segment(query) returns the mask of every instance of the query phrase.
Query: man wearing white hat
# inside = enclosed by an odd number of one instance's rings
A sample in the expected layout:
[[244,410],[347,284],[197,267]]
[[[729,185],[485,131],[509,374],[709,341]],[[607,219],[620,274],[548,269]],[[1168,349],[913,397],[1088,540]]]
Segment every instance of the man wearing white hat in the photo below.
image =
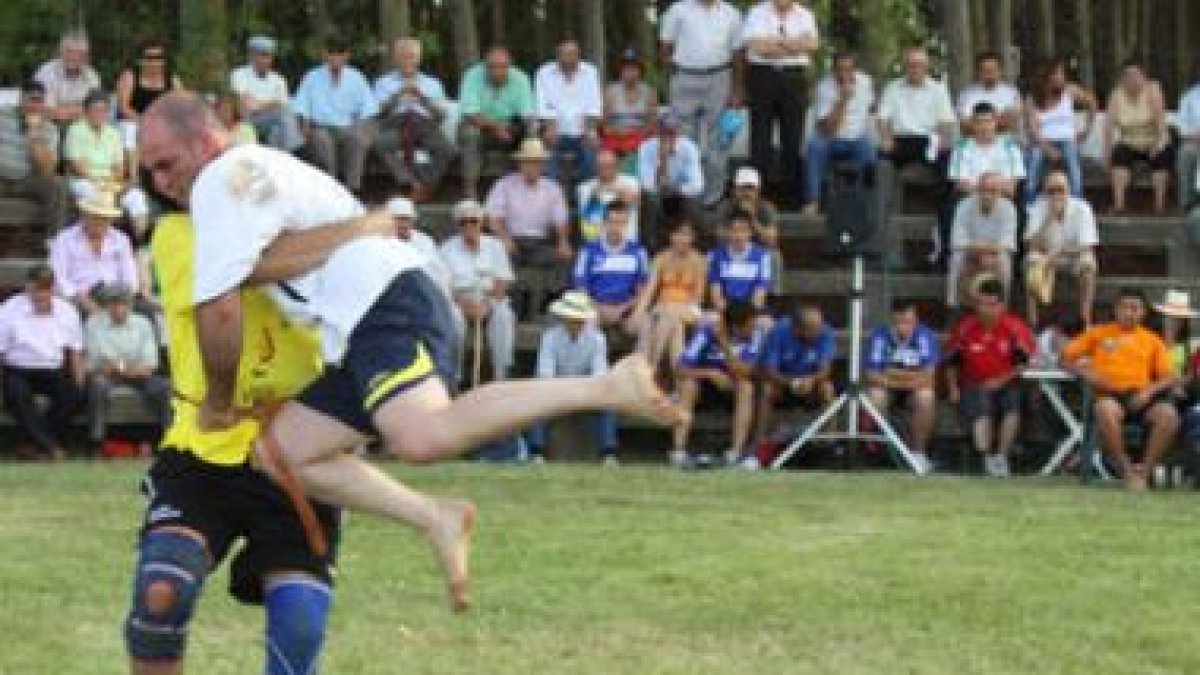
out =
[[302,143],[295,117],[291,112],[288,83],[283,76],[272,68],[277,47],[275,39],[258,34],[248,41],[249,63],[233,70],[230,75],[230,89],[240,98],[243,112],[246,118],[255,128],[259,137],[273,147],[288,151],[296,150]]
[[[568,291],[552,304],[549,311],[559,321],[542,333],[537,357],[536,376],[543,379],[563,377],[586,377],[604,375],[609,369],[606,337],[595,325],[596,308],[587,294],[577,291]],[[595,414],[596,432],[599,438],[603,461],[608,465],[617,465],[617,418],[610,411]],[[548,439],[547,424],[540,423],[531,428],[530,439],[531,453],[535,462],[542,462]]]
[[488,194],[486,205],[493,230],[519,264],[549,267],[568,263],[574,258],[569,235],[569,216],[564,192],[557,182],[543,175],[545,163],[549,156],[540,140],[534,137],[523,140],[519,149],[512,157],[517,163],[517,171],[497,180]]
[[114,195],[108,192],[95,192],[79,202],[81,221],[63,230],[50,243],[50,264],[55,274],[57,292],[63,297],[75,303],[87,317],[102,309],[91,293],[101,284],[119,284],[127,288],[140,288],[137,263],[128,236],[111,226],[122,214]]
[[442,288],[449,288],[450,274],[436,242],[426,233],[416,227],[419,218],[414,203],[410,199],[403,197],[394,197],[387,202],[386,209],[395,224],[397,237],[409,244],[426,257],[425,270]]
[[[1173,442],[1180,425],[1179,413],[1171,398],[1171,392],[1180,382],[1164,343],[1158,335],[1144,326],[1147,304],[1144,294],[1138,289],[1126,288],[1119,291],[1114,302],[1112,323],[1094,326],[1066,345],[1061,352],[1064,364],[1092,388],[1095,395],[1093,411],[1101,447],[1117,464],[1128,490],[1145,491],[1164,453]],[[1123,427],[1128,421],[1139,422],[1146,430],[1143,461],[1139,466],[1131,460],[1126,450]],[[1189,300],[1185,298],[1171,298],[1158,309],[1170,311],[1191,308],[1175,306]]]

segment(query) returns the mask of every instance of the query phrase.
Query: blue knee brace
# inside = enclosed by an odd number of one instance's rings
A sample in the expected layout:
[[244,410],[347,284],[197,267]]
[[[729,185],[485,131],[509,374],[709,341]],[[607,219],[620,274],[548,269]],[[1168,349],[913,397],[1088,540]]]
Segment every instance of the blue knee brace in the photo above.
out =
[[176,532],[150,532],[143,537],[134,586],[132,607],[125,624],[125,635],[128,652],[134,659],[145,661],[174,661],[182,658],[186,642],[187,628],[209,566],[207,550],[198,539]]
[[267,675],[311,675],[317,672],[317,665],[322,647],[327,618],[331,602],[331,593],[328,585],[314,579],[297,578],[281,581],[268,587],[265,597],[267,616]]

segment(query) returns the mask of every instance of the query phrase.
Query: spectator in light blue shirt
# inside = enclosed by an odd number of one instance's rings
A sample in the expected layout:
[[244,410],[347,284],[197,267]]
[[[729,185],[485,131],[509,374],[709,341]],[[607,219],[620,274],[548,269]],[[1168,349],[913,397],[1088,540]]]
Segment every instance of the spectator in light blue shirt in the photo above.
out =
[[573,284],[576,289],[586,293],[597,306],[597,319],[601,328],[623,324],[629,334],[636,335],[639,328],[631,323],[631,317],[639,301],[649,276],[649,259],[646,251],[640,244],[626,240],[631,208],[623,202],[612,202],[606,211],[604,235],[600,240],[585,244],[577,258],[573,275]]
[[1197,199],[1197,169],[1200,162],[1200,80],[1183,93],[1178,106],[1176,122],[1181,138],[1180,148],[1177,157],[1177,166],[1180,206],[1185,209],[1193,205]]
[[747,302],[760,311],[764,309],[773,279],[773,271],[770,251],[752,242],[754,230],[753,217],[743,210],[736,210],[731,217],[728,226],[728,243],[712,251],[709,256],[708,280],[712,305],[718,311],[722,311],[730,301]]
[[381,108],[380,127],[376,147],[399,185],[412,187],[415,199],[422,201],[430,197],[442,180],[456,152],[441,128],[447,112],[447,97],[442,83],[437,79],[420,71],[422,48],[420,41],[412,38],[401,38],[392,47],[397,69],[375,81],[374,95]]
[[[536,371],[537,378],[590,377],[602,375],[608,371],[607,342],[604,334],[595,327],[596,308],[586,294],[576,291],[569,291],[552,304],[549,312],[560,321],[542,333],[539,346]],[[602,456],[606,465],[617,465],[617,422],[615,414],[606,412],[597,414],[594,419]],[[540,422],[531,429],[529,443],[533,461],[539,463],[543,461],[548,440],[547,425]]]
[[766,439],[772,430],[773,417],[777,408],[794,408],[819,409],[832,402],[837,394],[833,379],[833,363],[838,354],[836,333],[826,322],[820,307],[811,303],[800,303],[791,317],[783,319],[775,324],[767,337],[759,370],[761,385],[758,415],[758,436]]
[[685,423],[675,427],[671,463],[677,466],[708,467],[713,459],[705,453],[690,454],[687,445],[694,411],[701,398],[717,398],[723,408],[732,404],[734,415],[731,444],[725,458],[727,464],[732,464],[743,458],[747,448],[754,410],[754,391],[753,370],[760,357],[763,335],[756,328],[756,309],[749,303],[734,301],[729,303],[716,323],[702,327],[692,338],[680,359],[679,386],[680,408],[686,412]]
[[306,152],[319,167],[338,178],[352,191],[360,192],[364,163],[374,135],[374,118],[379,114],[379,107],[370,85],[364,75],[349,63],[350,51],[347,43],[334,38],[326,44],[325,64],[312,69],[304,78],[296,92],[292,107],[299,118]]
[[704,189],[704,175],[699,147],[693,140],[680,133],[681,121],[673,112],[660,117],[657,134],[643,141],[637,152],[637,176],[647,207],[641,227],[643,242],[652,247],[659,244],[668,219],[683,217],[693,222],[699,222],[699,198]]

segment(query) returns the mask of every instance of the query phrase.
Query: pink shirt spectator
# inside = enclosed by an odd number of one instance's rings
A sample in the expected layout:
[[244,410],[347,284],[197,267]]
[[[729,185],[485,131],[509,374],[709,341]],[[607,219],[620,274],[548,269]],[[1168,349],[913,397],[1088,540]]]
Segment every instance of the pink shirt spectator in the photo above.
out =
[[83,341],[82,321],[76,308],[61,298],[54,298],[51,313],[44,315],[35,314],[32,302],[27,294],[20,294],[0,305],[0,358],[6,366],[24,369],[55,370],[61,368],[64,363],[65,350],[82,351]]
[[555,181],[542,177],[532,187],[520,173],[513,173],[502,178],[494,184],[487,198],[486,208],[492,218],[503,220],[509,234],[516,239],[548,239],[557,227],[565,227],[568,221],[568,210],[563,191]]
[[81,222],[58,234],[50,243],[50,262],[56,281],[56,292],[67,298],[74,298],[83,293],[87,293],[98,283],[119,283],[131,289],[139,289],[137,265],[128,237],[117,229],[109,228],[98,256],[89,242]]

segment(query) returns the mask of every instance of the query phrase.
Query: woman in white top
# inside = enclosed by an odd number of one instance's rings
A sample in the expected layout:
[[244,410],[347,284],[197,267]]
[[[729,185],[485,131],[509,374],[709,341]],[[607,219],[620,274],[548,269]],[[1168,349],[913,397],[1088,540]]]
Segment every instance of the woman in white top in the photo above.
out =
[[[1067,80],[1063,61],[1055,59],[1041,65],[1036,73],[1025,106],[1026,122],[1029,134],[1029,152],[1025,196],[1028,204],[1037,197],[1047,163],[1062,166],[1068,175],[1072,196],[1082,197],[1082,175],[1079,146],[1091,132],[1097,106],[1094,95]],[[1078,105],[1087,112],[1085,128],[1077,131],[1075,123],[1075,110]]]

